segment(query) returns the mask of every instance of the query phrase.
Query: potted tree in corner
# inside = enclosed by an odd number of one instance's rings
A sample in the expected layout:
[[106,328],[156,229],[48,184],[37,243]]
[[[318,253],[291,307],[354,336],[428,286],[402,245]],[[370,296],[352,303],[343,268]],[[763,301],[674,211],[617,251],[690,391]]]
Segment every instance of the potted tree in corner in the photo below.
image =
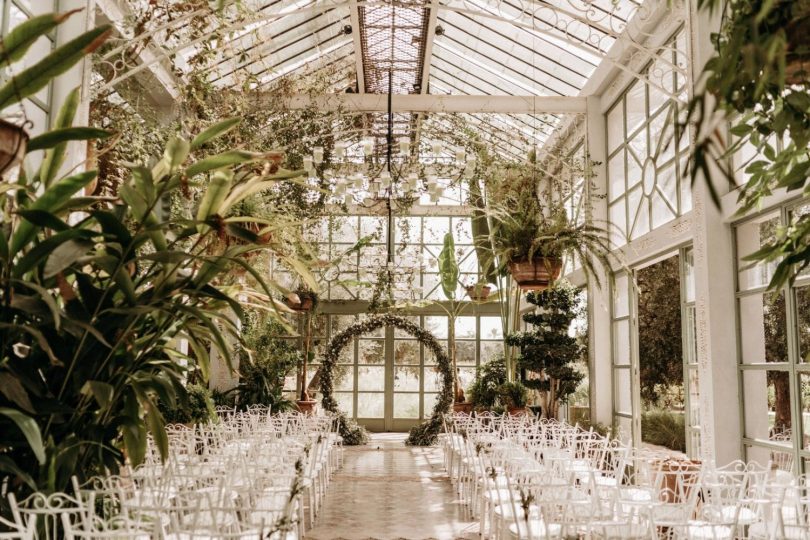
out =
[[539,392],[542,398],[542,408],[546,418],[557,418],[560,406],[576,389],[583,376],[575,367],[575,363],[582,359],[585,349],[578,338],[569,334],[569,328],[581,309],[580,304],[581,291],[565,282],[557,282],[544,291],[527,293],[526,300],[530,304],[538,307],[537,311],[523,314],[523,320],[534,328],[532,330],[512,333],[506,337],[507,343],[518,348],[520,353],[517,359],[517,366],[524,375],[524,385]]

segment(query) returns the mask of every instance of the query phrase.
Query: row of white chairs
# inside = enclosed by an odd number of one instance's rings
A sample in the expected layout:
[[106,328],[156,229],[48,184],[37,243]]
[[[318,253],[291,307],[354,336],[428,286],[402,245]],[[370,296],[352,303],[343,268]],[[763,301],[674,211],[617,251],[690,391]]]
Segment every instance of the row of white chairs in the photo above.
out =
[[481,537],[500,539],[626,538],[631,539],[714,540],[754,539],[759,540],[810,540],[810,481],[769,464],[734,462],[723,467],[691,460],[665,452],[631,448],[620,441],[558,421],[524,417],[486,415],[479,417],[458,414],[445,417],[444,451],[446,468],[469,513],[480,520]]
[[315,519],[334,473],[342,464],[342,440],[337,432],[336,418],[330,415],[272,414],[270,410],[254,408],[244,412],[225,411],[218,422],[195,426],[167,426],[169,448],[168,459],[162,460],[155,444],[151,440],[144,462],[137,467],[124,466],[117,474],[91,478],[84,482],[74,477],[72,493],[35,493],[19,501],[13,492],[8,493],[10,516],[0,516],[0,539],[52,540],[66,539],[197,540],[264,538],[275,540],[301,540]]

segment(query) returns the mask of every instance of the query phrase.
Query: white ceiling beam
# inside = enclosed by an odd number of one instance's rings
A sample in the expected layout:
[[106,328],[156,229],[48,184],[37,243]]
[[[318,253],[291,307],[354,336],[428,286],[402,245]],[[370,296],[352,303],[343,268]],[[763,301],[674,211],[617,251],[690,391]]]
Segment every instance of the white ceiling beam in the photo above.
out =
[[354,43],[356,74],[358,89],[358,93],[365,94],[364,70],[361,38],[360,34],[359,11],[357,0],[349,0],[350,17],[350,21]]
[[[420,94],[424,95],[428,94],[430,78],[430,72],[432,57],[432,51],[435,38],[438,16],[439,0],[432,0],[430,5],[425,40],[424,55],[422,59],[422,67],[420,81]],[[414,149],[418,150],[421,141],[422,129],[422,125],[425,119],[424,113],[417,113],[413,137]]]
[[[141,64],[148,66],[147,72],[141,75],[141,83],[149,98],[161,107],[171,109],[180,98],[180,84],[174,75],[160,58],[159,53],[153,46],[149,45],[140,50],[139,55]],[[107,22],[113,25],[122,34],[124,27],[133,16],[131,9],[125,0],[96,0],[96,6],[100,13],[97,23]],[[114,62],[118,58],[114,57],[109,60]],[[120,54],[125,54],[123,48]]]
[[[549,96],[435,95],[397,94],[392,96],[392,112],[451,113],[566,114],[582,114],[586,112],[586,97]],[[384,94],[347,94],[328,94],[312,96],[304,94],[281,98],[288,109],[302,109],[312,107],[323,110],[333,110],[340,109],[350,112],[388,112],[388,96]],[[270,101],[278,101],[280,97],[267,94],[261,98]]]
[[438,16],[439,0],[432,0],[429,11],[426,34],[426,39],[420,82],[420,94],[428,94],[430,68],[431,66],[432,52],[436,31]]

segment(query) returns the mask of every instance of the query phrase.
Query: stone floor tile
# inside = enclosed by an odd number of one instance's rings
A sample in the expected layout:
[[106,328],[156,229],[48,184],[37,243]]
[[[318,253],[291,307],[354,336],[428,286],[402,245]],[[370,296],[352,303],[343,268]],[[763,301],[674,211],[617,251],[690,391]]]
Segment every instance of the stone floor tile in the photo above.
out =
[[335,476],[328,490],[325,502],[313,528],[306,535],[306,540],[446,540],[478,538],[478,523],[466,517],[463,505],[459,502],[443,466],[441,451],[437,448],[412,448],[404,445],[405,434],[374,434],[369,444],[362,447],[350,447],[346,449],[344,466]]

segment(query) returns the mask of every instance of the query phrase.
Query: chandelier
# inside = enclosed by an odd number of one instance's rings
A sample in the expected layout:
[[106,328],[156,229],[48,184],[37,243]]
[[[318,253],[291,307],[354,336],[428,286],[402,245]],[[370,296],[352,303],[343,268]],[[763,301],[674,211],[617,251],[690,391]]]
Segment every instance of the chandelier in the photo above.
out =
[[332,203],[341,204],[362,204],[369,199],[374,203],[384,200],[393,201],[416,200],[422,194],[428,194],[431,203],[438,203],[449,186],[465,176],[470,178],[475,168],[475,155],[466,153],[463,148],[449,149],[439,142],[432,142],[429,152],[412,151],[410,138],[405,137],[399,138],[395,149],[391,147],[391,137],[386,137],[386,142],[381,149],[374,137],[365,137],[358,143],[340,141],[335,144],[332,158],[326,167],[322,166],[324,159],[324,147],[315,146],[311,155],[303,158],[303,166],[312,181],[317,181],[320,169],[320,179],[330,186]]

